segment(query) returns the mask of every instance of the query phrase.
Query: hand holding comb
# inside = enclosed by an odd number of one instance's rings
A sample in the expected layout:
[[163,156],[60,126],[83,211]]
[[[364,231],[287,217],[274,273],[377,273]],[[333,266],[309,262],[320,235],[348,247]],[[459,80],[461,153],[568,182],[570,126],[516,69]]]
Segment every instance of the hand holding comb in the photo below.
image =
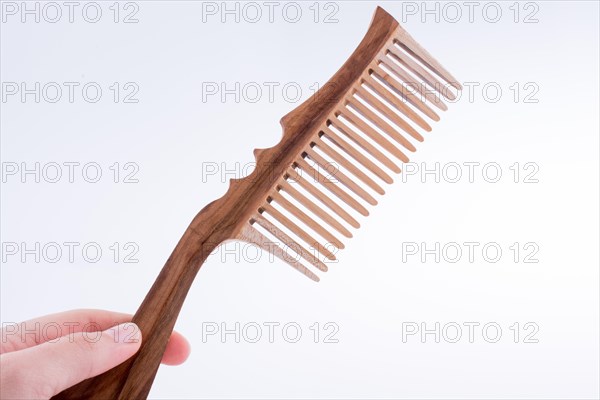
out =
[[[455,100],[454,90],[462,90],[462,86],[385,11],[378,7],[365,37],[349,59],[323,88],[297,108],[282,118],[283,138],[272,148],[255,150],[256,169],[244,179],[232,179],[227,194],[203,208],[192,221],[166,263],[133,319],[142,331],[142,346],[136,355],[117,367],[62,392],[54,399],[138,399],[147,397],[186,294],[203,262],[217,246],[227,240],[240,240],[252,243],[272,253],[314,281],[320,280],[312,269],[328,271],[323,259],[336,259],[331,247],[344,248],[339,236],[352,237],[350,229],[360,226],[353,214],[369,215],[364,203],[375,206],[378,202],[371,193],[384,194],[381,183],[393,183],[389,172],[400,173],[399,162],[408,162],[407,153],[417,150],[406,135],[419,142],[424,139],[419,131],[432,131],[428,120],[439,121],[438,111],[448,109],[442,99]],[[335,181],[326,172],[332,164],[340,167],[333,173]],[[291,248],[297,257],[287,254]]]

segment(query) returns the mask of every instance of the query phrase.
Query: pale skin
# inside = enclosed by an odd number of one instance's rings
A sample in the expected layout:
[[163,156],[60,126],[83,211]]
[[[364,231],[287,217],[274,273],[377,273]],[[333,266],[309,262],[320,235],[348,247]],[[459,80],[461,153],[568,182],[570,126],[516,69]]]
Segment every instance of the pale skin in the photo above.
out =
[[[101,310],[83,309],[48,315],[21,323],[5,325],[0,344],[0,399],[48,399],[62,391],[86,379],[100,374],[120,364],[135,354],[140,347],[142,338],[139,328],[131,322],[132,315]],[[173,332],[161,362],[167,365],[178,365],[186,360],[190,352],[190,346],[184,337],[177,332]]]

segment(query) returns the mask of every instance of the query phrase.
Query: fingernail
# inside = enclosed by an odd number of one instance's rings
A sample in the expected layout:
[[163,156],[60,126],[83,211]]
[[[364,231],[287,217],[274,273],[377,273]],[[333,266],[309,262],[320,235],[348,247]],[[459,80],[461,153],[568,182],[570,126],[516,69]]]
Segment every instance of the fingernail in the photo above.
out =
[[117,326],[115,330],[115,341],[125,344],[133,344],[141,342],[141,332],[138,326],[134,323],[124,323]]

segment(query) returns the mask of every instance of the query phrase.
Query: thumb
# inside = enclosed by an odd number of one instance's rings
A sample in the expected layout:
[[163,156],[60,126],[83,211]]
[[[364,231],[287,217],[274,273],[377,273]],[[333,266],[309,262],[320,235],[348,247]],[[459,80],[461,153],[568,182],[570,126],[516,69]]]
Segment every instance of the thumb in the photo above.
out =
[[8,397],[27,398],[49,398],[74,385],[86,379],[100,374],[122,363],[137,352],[141,344],[141,330],[133,323],[124,323],[100,332],[79,332],[61,337],[51,342],[47,342],[20,351],[3,354],[1,360],[3,386],[14,393],[6,393],[2,390],[2,398]]

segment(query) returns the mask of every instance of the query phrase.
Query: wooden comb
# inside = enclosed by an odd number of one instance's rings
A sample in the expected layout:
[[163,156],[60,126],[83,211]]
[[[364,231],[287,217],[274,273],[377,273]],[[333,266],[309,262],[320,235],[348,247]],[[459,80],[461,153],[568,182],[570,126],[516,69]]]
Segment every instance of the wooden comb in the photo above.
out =
[[310,268],[327,271],[326,261],[335,259],[334,251],[344,247],[339,237],[351,238],[350,228],[359,228],[358,215],[368,215],[367,205],[377,205],[376,195],[385,194],[381,183],[392,184],[390,173],[400,173],[399,162],[408,162],[407,153],[416,149],[410,140],[423,141],[422,131],[432,131],[428,120],[439,121],[437,111],[448,109],[442,99],[454,100],[461,85],[386,12],[378,6],[366,36],[349,59],[327,84],[311,98],[282,118],[283,138],[272,148],[255,150],[256,169],[244,179],[232,179],[227,194],[203,208],[193,220],[166,263],[133,319],[142,331],[142,346],[136,355],[117,367],[60,393],[56,399],[135,399],[147,397],[177,317],[189,289],[204,260],[225,240],[239,240],[252,243],[270,252],[313,280],[320,280]]

